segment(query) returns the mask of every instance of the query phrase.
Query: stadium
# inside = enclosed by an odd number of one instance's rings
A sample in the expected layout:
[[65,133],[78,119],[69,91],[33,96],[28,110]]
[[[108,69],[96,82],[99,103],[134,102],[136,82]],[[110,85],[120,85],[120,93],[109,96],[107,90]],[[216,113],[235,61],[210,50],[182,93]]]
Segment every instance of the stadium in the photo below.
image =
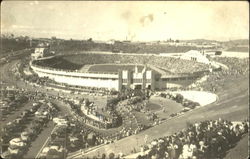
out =
[[157,55],[146,55],[124,54],[108,53],[104,54],[96,53],[87,53],[65,55],[61,55],[39,58],[32,58],[30,65],[34,72],[40,77],[46,77],[58,83],[80,87],[87,87],[99,89],[103,89],[120,91],[125,88],[159,90],[171,88],[178,88],[187,86],[193,83],[195,79],[199,78],[210,70],[208,65],[194,61],[187,60],[174,57],[165,57]]

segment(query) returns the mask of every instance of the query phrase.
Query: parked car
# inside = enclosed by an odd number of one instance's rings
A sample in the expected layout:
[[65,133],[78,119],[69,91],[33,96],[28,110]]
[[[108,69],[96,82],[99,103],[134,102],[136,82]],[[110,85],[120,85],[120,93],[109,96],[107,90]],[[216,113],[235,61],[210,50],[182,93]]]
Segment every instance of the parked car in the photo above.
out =
[[25,142],[27,142],[31,140],[31,138],[32,134],[27,131],[23,132],[22,132],[20,136],[21,136],[21,140]]
[[15,138],[11,140],[10,140],[9,144],[11,145],[9,146],[18,147],[22,147],[26,146],[26,143],[21,140],[23,139],[19,138]]

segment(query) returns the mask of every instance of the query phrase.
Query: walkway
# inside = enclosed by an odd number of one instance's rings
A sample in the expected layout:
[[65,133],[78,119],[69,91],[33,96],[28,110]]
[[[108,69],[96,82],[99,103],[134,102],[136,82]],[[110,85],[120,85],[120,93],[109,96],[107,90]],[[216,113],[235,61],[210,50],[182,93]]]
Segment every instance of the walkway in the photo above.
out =
[[227,155],[226,155],[224,159],[245,159],[249,156],[248,152],[249,148],[248,142],[249,138],[247,134],[246,134],[233,149],[231,149]]

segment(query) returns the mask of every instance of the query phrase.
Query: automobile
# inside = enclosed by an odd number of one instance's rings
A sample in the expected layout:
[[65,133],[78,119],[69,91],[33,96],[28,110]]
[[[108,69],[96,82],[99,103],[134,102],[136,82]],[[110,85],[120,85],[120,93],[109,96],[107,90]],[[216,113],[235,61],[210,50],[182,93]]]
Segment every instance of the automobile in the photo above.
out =
[[6,117],[2,116],[1,119],[1,121],[5,121],[6,119]]
[[14,121],[18,126],[19,128],[21,123],[22,124],[24,122],[24,118],[20,117],[16,118]]
[[2,115],[8,115],[9,113],[9,111],[4,108],[0,108],[0,113],[1,111]]
[[31,136],[30,132],[26,131],[24,132],[22,132],[20,136],[21,136],[21,140],[26,142],[30,140],[31,140]]
[[26,145],[26,143],[21,140],[23,139],[19,138],[15,138],[11,140],[10,141],[9,143],[11,148],[13,149],[23,147],[27,146]]
[[53,118],[53,122],[57,124],[58,125],[68,125],[68,121],[66,119],[60,118]]
[[69,139],[69,143],[67,148],[69,148],[67,149],[71,151],[75,151],[80,148],[78,147],[81,147],[82,143],[83,142],[80,142],[79,138],[72,136],[70,136]]
[[35,136],[36,135],[41,132],[42,129],[41,124],[37,123],[32,123],[31,125],[27,130],[27,131]]
[[39,103],[37,102],[35,102],[31,105],[34,107],[40,106],[39,105]]
[[43,152],[41,152],[39,157],[42,158],[46,158],[46,156],[48,152],[50,149],[50,147],[44,147],[42,151]]
[[11,132],[16,131],[16,129],[18,125],[14,122],[8,122],[3,128],[4,131],[7,132]]
[[9,147],[8,149],[9,153],[14,157],[12,158],[22,158],[20,157],[24,154],[25,150],[26,149],[20,148],[13,148]]
[[1,142],[2,144],[6,144],[6,146],[13,137],[13,134],[8,132],[1,132]]
[[56,146],[60,146],[64,144],[65,138],[66,137],[62,138],[64,137],[60,137],[54,136],[50,143],[50,145]]
[[35,114],[36,117],[40,119],[42,118],[46,118],[48,113],[49,112],[46,112],[36,111]]
[[177,113],[172,113],[170,116],[170,117],[174,117],[177,116]]
[[34,107],[32,109],[31,107],[29,111],[32,113],[36,112],[37,109]]
[[6,151],[1,154],[1,158],[12,158],[13,155],[8,151]]
[[39,100],[40,103],[45,103],[45,100]]
[[183,108],[181,112],[186,112],[192,109],[188,107],[184,107],[186,108]]
[[26,118],[30,113],[30,111],[28,110],[24,110],[21,114],[22,119],[23,118]]

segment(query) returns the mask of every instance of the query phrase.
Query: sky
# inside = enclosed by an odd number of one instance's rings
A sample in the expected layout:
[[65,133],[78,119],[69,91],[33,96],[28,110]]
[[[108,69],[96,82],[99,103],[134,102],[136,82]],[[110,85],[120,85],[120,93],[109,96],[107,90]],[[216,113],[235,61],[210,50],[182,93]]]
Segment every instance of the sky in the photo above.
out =
[[238,39],[248,39],[249,35],[249,3],[246,1],[235,2],[237,1],[208,1],[204,2],[192,1],[187,2],[183,1],[170,1],[166,2],[162,1],[148,2],[136,1],[100,1],[49,1],[5,1],[1,3],[1,33],[13,33],[16,35],[25,35],[33,37],[44,37],[49,38],[55,35],[57,38],[74,39],[86,39],[91,38],[94,40],[109,40],[113,39],[118,40],[147,41],[174,39],[184,40],[191,39],[206,39],[224,41]]

